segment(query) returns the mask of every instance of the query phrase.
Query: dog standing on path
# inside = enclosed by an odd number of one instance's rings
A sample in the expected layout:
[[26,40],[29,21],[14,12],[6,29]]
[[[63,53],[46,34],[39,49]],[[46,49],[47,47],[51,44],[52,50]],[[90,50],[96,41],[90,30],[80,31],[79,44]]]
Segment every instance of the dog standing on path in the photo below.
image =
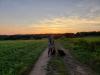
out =
[[58,51],[58,55],[62,57],[64,57],[66,55],[64,51],[59,49],[56,51]]

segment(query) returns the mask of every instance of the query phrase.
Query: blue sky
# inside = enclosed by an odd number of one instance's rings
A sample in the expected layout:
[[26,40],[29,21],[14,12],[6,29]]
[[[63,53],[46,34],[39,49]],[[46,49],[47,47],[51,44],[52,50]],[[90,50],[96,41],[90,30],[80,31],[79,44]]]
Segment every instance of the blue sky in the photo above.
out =
[[[74,20],[77,17],[83,22],[82,20],[84,19],[93,21],[95,19],[96,19],[95,21],[97,21],[96,25],[94,23],[94,26],[89,27],[92,27],[90,30],[92,31],[92,30],[95,31],[95,30],[99,30],[100,29],[100,25],[99,25],[98,21],[100,21],[100,0],[0,0],[0,30],[1,28],[0,34],[15,34],[32,33],[36,33],[36,31],[39,32],[39,28],[37,28],[37,29],[33,27],[37,25],[39,27],[43,26],[44,23],[45,26],[45,23],[47,24],[47,22],[43,23],[42,24],[39,22],[43,21],[48,20],[52,23],[55,23],[51,21],[54,21],[52,20],[59,18],[57,19],[64,18],[65,21],[68,21],[70,18]],[[83,28],[83,31],[87,31],[84,26],[82,24]],[[78,31],[74,31],[72,30],[72,32],[77,32]],[[49,24],[48,25],[46,25],[47,27],[45,28],[47,28]],[[67,28],[66,29],[64,32],[66,32]],[[71,30],[69,31],[68,32],[71,32]],[[94,29],[94,30],[93,30],[93,28],[94,27]],[[49,30],[50,32],[50,27]],[[98,22],[98,26],[97,24]],[[79,27],[78,25],[77,27]],[[33,30],[35,29],[35,31]],[[81,31],[80,29],[79,31]],[[67,23],[66,24],[67,26]],[[30,28],[31,27],[33,28]],[[31,31],[28,31],[29,30]],[[45,33],[45,30],[44,31]],[[22,32],[19,32],[20,31]]]

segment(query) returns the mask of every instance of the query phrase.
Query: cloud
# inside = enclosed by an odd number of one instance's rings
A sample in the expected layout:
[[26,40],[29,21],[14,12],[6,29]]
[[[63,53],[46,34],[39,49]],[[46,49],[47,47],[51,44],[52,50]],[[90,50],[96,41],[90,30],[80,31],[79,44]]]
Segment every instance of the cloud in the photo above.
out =
[[89,18],[85,19],[87,18],[75,17],[56,17],[58,18],[46,19],[44,20],[34,24],[30,25],[30,27],[34,29],[34,31],[42,32],[49,33],[57,33],[61,32],[59,33],[68,32],[75,32],[83,30],[86,31],[91,30],[95,31],[93,30],[100,30],[100,18],[95,18],[93,19]]

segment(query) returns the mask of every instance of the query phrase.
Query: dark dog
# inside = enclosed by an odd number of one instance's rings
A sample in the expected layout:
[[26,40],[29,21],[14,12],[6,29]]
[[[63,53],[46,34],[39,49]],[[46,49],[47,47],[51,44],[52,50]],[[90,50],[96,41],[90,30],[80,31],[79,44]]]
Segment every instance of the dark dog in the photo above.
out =
[[63,57],[64,56],[66,55],[64,51],[62,50],[58,50],[58,54]]

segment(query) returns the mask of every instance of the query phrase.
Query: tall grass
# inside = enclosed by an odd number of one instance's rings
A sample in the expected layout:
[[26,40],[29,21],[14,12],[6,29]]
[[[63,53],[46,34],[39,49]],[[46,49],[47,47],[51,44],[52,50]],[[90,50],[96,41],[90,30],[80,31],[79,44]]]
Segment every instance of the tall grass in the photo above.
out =
[[70,50],[70,52],[81,62],[88,65],[95,71],[99,74],[98,75],[100,74],[100,37],[86,37],[82,38],[64,38],[60,39],[60,43],[61,41],[65,48],[71,49]]
[[46,45],[46,41],[42,40],[20,40],[12,41],[8,40],[10,41],[0,41],[0,75],[21,75],[21,73],[22,73],[30,66],[35,63],[35,62],[38,58],[43,50],[45,49]]

